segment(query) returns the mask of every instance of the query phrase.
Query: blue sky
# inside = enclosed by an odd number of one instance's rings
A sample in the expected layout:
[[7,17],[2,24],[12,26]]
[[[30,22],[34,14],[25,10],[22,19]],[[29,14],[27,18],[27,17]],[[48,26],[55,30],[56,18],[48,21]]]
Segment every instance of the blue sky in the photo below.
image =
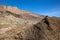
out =
[[55,16],[60,17],[60,0],[0,0],[0,5],[12,6],[16,6],[22,10],[26,10],[34,13],[39,14],[51,16]]

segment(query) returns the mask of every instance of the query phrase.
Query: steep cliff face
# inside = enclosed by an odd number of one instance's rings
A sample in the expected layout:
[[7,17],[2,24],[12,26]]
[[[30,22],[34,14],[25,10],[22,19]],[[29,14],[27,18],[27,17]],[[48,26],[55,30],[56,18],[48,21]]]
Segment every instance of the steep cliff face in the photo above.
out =
[[[0,7],[0,40],[60,40],[60,19],[55,17],[47,17],[47,16],[42,16],[42,15],[33,14],[34,14],[26,11],[22,11],[15,7],[10,7],[10,6],[7,7],[5,6],[2,7],[2,6]],[[9,9],[7,10],[7,9]],[[11,11],[11,10],[13,10]],[[14,11],[14,10],[16,10]],[[3,10],[2,9],[3,9]],[[1,11],[2,10],[2,11]]]

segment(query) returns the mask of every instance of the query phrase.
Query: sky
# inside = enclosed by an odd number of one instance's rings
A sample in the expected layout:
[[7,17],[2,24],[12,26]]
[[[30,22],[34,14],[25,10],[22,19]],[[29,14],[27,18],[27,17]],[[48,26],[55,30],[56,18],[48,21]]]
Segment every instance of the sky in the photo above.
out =
[[42,15],[53,16],[60,17],[60,0],[0,0],[0,5],[13,6],[15,6],[22,10],[24,10],[38,14]]

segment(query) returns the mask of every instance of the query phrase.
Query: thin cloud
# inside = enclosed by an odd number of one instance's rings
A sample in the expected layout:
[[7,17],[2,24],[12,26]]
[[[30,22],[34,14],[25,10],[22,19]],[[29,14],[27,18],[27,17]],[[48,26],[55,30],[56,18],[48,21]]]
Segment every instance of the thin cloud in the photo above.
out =
[[53,12],[41,13],[44,15],[49,16],[53,16],[60,17],[60,11],[51,11]]

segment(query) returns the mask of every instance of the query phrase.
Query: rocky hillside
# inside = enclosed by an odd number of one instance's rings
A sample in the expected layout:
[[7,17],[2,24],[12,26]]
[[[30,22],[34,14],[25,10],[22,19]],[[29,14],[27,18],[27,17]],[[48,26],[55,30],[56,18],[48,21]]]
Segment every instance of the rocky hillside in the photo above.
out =
[[21,10],[16,7],[6,6],[0,6],[0,40],[60,40],[60,19],[55,17],[51,17],[40,15],[35,14],[27,11]]

